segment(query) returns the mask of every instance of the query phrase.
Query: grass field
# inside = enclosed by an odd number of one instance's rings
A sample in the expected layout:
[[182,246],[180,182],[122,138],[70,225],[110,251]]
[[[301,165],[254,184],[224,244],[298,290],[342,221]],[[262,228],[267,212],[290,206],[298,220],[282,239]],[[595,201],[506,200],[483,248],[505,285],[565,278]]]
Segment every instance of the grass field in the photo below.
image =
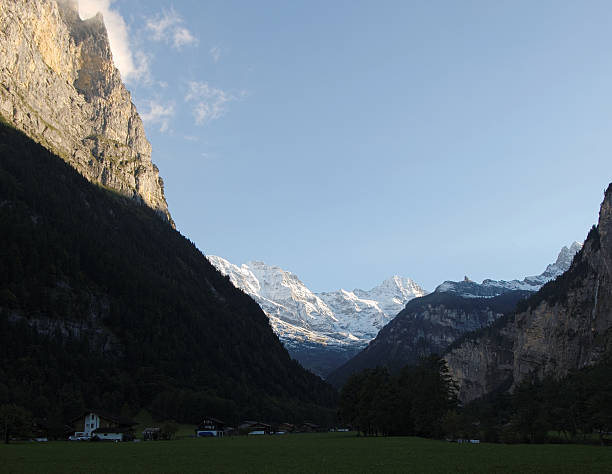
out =
[[142,473],[162,472],[269,473],[363,473],[463,472],[562,473],[612,472],[612,448],[577,445],[497,445],[491,444],[465,445],[414,438],[362,438],[350,433],[325,433],[276,436],[193,439],[139,443],[117,443],[61,442],[0,445],[0,472],[17,473],[114,473],[119,472]]

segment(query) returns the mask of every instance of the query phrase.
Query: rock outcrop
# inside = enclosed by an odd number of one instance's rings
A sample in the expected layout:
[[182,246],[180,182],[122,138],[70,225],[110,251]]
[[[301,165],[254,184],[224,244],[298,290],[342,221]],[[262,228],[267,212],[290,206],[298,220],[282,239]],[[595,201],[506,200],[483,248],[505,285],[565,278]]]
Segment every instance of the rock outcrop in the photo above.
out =
[[598,362],[612,347],[612,185],[609,185],[601,206],[598,225],[590,231],[583,248],[575,257],[568,271],[548,284],[518,307],[516,313],[508,317],[503,323],[487,331],[470,335],[450,350],[445,357],[453,375],[460,385],[460,398],[465,402],[496,390],[516,385],[528,375],[562,377],[572,370],[586,367]]
[[408,364],[415,364],[422,357],[437,353],[442,354],[446,348],[465,333],[489,326],[515,307],[516,303],[531,294],[525,291],[510,291],[496,297],[488,298],[466,298],[451,292],[435,292],[420,298],[412,299],[401,312],[379,332],[375,339],[362,351],[329,375],[327,381],[340,388],[351,375],[364,369],[385,366],[395,371]]
[[76,0],[30,0],[26,1],[4,0],[0,4],[0,114],[4,120],[63,158],[89,180],[150,206],[172,224],[158,168],[151,162],[151,147],[145,135],[143,124],[113,62],[107,34],[101,14],[84,21],[80,19]]

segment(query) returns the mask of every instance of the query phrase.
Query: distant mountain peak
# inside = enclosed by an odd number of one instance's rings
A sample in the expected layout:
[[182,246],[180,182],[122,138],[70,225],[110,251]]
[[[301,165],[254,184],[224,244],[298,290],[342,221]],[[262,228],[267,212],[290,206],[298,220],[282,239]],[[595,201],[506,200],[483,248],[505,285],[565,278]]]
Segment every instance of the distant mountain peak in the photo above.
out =
[[561,268],[565,268],[565,272],[569,268],[575,255],[582,249],[583,244],[578,242],[574,241],[569,247],[565,246],[562,248],[558,255],[555,265]]
[[366,345],[388,321],[404,308],[407,302],[416,297],[424,296],[427,292],[411,279],[397,275],[388,278],[370,290],[355,289],[351,291],[343,289],[331,292],[313,293],[296,275],[277,266],[258,261],[251,261],[239,267],[218,256],[208,256],[209,261],[222,273],[228,276],[234,285],[249,294],[262,308],[267,315],[274,330],[291,353],[307,345],[334,350],[358,349]]
[[453,292],[465,297],[491,297],[498,296],[509,291],[518,290],[537,291],[546,283],[558,277],[570,268],[573,258],[582,248],[583,244],[574,241],[569,247],[567,246],[562,247],[555,262],[548,265],[543,273],[539,275],[526,277],[522,280],[512,280],[510,281],[486,279],[480,284],[472,281],[466,275],[461,282],[445,281],[434,290],[437,292]]

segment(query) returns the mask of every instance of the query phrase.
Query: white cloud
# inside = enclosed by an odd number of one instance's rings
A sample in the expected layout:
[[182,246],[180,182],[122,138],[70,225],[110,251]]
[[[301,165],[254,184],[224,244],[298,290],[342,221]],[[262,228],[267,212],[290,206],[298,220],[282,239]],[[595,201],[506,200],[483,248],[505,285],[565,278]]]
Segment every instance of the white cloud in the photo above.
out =
[[125,21],[118,11],[112,8],[113,0],[79,0],[79,14],[82,19],[86,19],[95,16],[98,12],[102,13],[107,31],[114,62],[126,82],[141,80],[149,78],[149,63],[148,58],[142,51],[134,51],[130,44],[129,35],[129,30]]
[[184,19],[172,8],[168,11],[164,11],[163,14],[147,19],[146,24],[146,29],[151,32],[151,38],[155,41],[162,41],[173,46],[175,49],[179,50],[186,45],[194,45],[198,43],[198,39],[186,28],[182,26]]
[[181,21],[181,20],[177,13],[173,10],[169,12],[164,12],[164,15],[159,15],[154,18],[149,18],[146,23],[146,28],[151,31],[153,40],[158,41],[166,40],[168,37],[168,30]]
[[189,30],[183,27],[178,27],[175,31],[173,37],[173,44],[176,49],[180,49],[182,46],[197,43],[197,40],[192,34]]
[[199,82],[193,81],[188,83],[188,91],[184,100],[192,105],[192,111],[197,125],[202,125],[216,119],[220,118],[225,112],[227,103],[236,100],[234,96],[220,89],[212,87],[206,82]]
[[140,115],[144,123],[151,126],[158,125],[160,132],[166,132],[169,128],[170,120],[174,115],[174,103],[172,102],[165,105],[159,102],[150,99],[147,104],[148,110],[141,112]]
[[216,63],[219,61],[219,60],[221,56],[221,50],[219,46],[213,46],[209,51],[210,54],[215,64]]

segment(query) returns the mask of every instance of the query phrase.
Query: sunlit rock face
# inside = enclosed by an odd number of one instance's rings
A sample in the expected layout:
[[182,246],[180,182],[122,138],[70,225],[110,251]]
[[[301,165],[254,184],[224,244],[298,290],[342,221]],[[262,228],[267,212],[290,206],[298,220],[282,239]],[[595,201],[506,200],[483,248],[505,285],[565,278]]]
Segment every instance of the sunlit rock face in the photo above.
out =
[[460,385],[460,398],[465,402],[497,390],[511,388],[522,381],[527,375],[562,377],[572,370],[583,368],[598,362],[612,349],[612,184],[606,192],[600,211],[598,226],[590,231],[583,248],[574,258],[568,271],[546,285],[497,328],[469,337],[445,356],[453,375]]
[[101,14],[83,21],[79,17],[76,1],[35,0],[20,1],[9,0],[0,2],[0,113],[3,119],[63,158],[89,180],[150,206],[172,224],[164,194],[163,182],[156,167],[151,160],[151,147],[145,135],[144,126],[113,62],[107,34]]

